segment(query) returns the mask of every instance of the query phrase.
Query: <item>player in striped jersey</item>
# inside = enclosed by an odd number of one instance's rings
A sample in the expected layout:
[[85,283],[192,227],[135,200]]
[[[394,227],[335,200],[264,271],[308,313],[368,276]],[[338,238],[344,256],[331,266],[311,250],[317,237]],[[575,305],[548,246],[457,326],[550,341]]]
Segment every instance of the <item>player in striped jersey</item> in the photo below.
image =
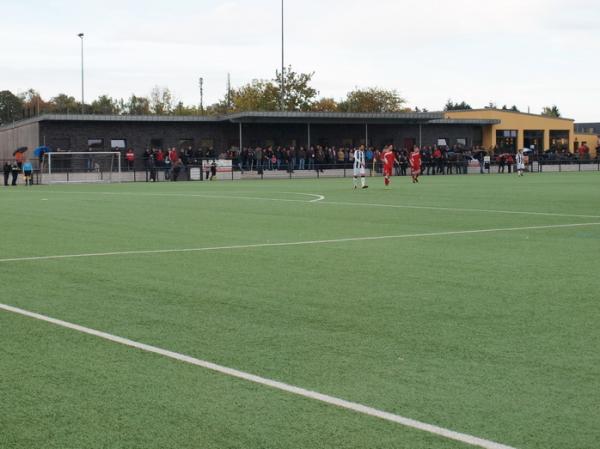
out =
[[523,176],[523,172],[525,168],[525,160],[524,156],[523,151],[521,148],[516,155],[516,162],[518,174],[518,176]]
[[365,156],[365,146],[361,145],[354,153],[354,172],[353,170],[354,177],[353,179],[354,189],[357,189],[358,185],[358,177],[361,176],[361,181],[362,189],[367,189],[365,174],[366,161]]

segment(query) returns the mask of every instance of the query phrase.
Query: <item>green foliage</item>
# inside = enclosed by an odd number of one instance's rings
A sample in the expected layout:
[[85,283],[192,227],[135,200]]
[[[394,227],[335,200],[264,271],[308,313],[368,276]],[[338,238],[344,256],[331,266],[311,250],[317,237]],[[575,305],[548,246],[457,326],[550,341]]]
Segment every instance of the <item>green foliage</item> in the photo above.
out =
[[557,105],[552,105],[554,106],[547,106],[543,108],[541,115],[551,117],[560,118],[561,114],[559,109]]
[[62,93],[54,97],[50,100],[51,108],[52,112],[56,113],[67,114],[71,113],[72,114],[79,113],[81,110],[81,103],[77,101],[74,97]]
[[153,114],[160,115],[168,115],[173,111],[174,107],[174,100],[173,96],[171,92],[168,87],[162,87],[156,86],[151,90],[149,101],[150,109]]
[[[314,73],[298,73],[293,70],[292,66],[288,66],[285,71],[284,82],[284,110],[289,111],[309,111],[315,99],[318,94],[317,90],[310,86]],[[274,80],[279,96],[281,92],[281,72],[276,71],[276,76]]]
[[15,95],[9,90],[0,91],[0,124],[8,123],[14,121],[18,120],[22,118],[23,101],[19,97]]
[[345,99],[338,104],[339,110],[343,112],[365,112],[382,113],[401,112],[406,110],[405,106],[406,100],[400,96],[396,90],[385,89],[373,87],[363,89],[358,88],[348,93]]
[[329,98],[325,97],[318,100],[311,105],[311,110],[315,112],[336,112],[339,110],[338,103],[333,98]]
[[230,108],[232,112],[253,111],[274,111],[279,110],[280,99],[279,94],[280,92],[276,84],[271,81],[263,80],[253,80],[251,83],[244,85],[237,89],[232,89],[230,96],[231,105]]
[[151,115],[150,105],[150,101],[147,97],[143,97],[137,96],[132,94],[130,98],[124,103],[124,108],[122,108],[123,114],[128,115]]
[[117,115],[121,113],[122,109],[121,110],[122,105],[119,101],[111,97],[106,95],[102,95],[97,99],[92,102],[89,108],[90,113],[94,114],[113,115]]
[[451,98],[449,99],[446,104],[443,111],[469,110],[473,109],[472,108],[469,104],[464,101],[463,101],[459,103],[458,102],[454,103]]

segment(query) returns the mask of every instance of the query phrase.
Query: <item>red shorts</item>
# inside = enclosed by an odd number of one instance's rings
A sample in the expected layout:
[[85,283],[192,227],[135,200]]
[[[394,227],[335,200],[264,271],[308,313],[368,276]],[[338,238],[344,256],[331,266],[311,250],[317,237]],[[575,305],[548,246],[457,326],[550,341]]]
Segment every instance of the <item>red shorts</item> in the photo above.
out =
[[411,168],[411,174],[413,175],[420,174],[421,169],[420,166],[415,166]]
[[392,176],[392,172],[393,168],[394,167],[390,166],[385,165],[384,168],[384,175],[387,176]]

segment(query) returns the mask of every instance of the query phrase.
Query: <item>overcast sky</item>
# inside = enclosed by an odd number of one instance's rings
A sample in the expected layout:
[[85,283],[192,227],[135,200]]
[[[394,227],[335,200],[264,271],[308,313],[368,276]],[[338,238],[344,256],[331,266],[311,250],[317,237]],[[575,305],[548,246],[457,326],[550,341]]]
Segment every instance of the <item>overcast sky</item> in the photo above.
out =
[[[396,89],[407,99],[409,106],[440,110],[449,98],[481,108],[493,100],[498,106],[515,104],[523,111],[539,112],[543,106],[557,104],[564,116],[581,121],[600,121],[600,1],[591,0],[286,0],[286,61],[302,72],[315,72],[314,85],[322,95],[339,99],[355,87],[377,86]],[[190,105],[199,103],[198,77],[205,79],[205,105],[223,97],[228,71],[235,87],[256,78],[271,78],[280,63],[280,0],[112,0],[94,1],[50,0],[0,0],[2,15],[0,31],[0,90],[8,89],[16,93],[33,87],[46,99],[63,92],[80,98],[80,43],[77,33],[85,33],[86,102],[104,93],[116,97],[148,94],[154,85],[169,87],[178,99]]]

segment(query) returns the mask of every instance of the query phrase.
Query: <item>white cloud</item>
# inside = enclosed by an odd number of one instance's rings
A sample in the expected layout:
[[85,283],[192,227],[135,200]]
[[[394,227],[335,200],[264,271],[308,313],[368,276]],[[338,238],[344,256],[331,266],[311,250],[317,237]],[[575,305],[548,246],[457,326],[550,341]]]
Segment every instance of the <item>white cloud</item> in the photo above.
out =
[[[557,103],[563,112],[583,121],[600,120],[596,79],[600,66],[597,56],[600,8],[596,0],[503,0],[496,2],[484,0],[374,0],[370,2],[354,0],[286,0],[286,59],[299,71],[316,71],[314,82],[322,95],[340,97],[352,87],[374,85],[398,89],[414,105],[438,110],[449,97],[481,106],[490,101],[538,110],[546,104]],[[87,99],[107,92],[116,97],[148,93],[154,85],[167,85],[186,103],[198,102],[198,77],[205,77],[206,102],[215,101],[223,94],[228,71],[235,86],[256,78],[271,78],[280,63],[280,0],[170,0],[81,2],[72,0],[41,1],[31,0],[25,4],[13,2],[5,6],[5,16],[13,19],[1,29],[2,55],[0,59],[0,89],[23,90],[33,86],[49,97],[63,91],[76,96],[79,91],[79,31],[85,32]]]

